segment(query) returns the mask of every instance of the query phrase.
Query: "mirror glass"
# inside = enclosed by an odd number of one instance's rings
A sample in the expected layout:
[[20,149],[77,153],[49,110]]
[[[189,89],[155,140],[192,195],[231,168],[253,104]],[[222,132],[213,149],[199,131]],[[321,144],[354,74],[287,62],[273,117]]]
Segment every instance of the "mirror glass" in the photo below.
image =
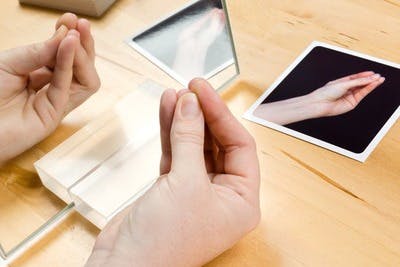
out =
[[235,49],[228,14],[226,7],[225,1],[219,0],[198,0],[192,1],[180,9],[163,17],[157,22],[129,38],[128,44],[161,69],[184,86],[186,86],[190,80],[196,77],[201,77],[209,80],[216,90],[220,88],[239,74],[239,70],[236,58]]
[[23,155],[0,168],[0,192],[1,196],[0,207],[0,266],[13,259],[28,247],[33,244],[35,239],[41,235],[49,225],[63,217],[70,208],[60,199],[43,187],[38,176],[34,170],[28,166],[31,159]]

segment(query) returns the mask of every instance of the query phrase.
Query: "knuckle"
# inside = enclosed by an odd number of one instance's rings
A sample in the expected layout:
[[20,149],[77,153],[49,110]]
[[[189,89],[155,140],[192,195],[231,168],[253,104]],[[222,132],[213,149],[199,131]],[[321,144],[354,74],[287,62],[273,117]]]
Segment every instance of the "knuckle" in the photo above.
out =
[[204,137],[202,133],[195,131],[191,131],[180,129],[175,129],[171,131],[171,133],[173,137],[174,142],[183,143],[188,143],[193,144],[202,145],[204,141]]
[[257,147],[257,145],[254,137],[250,134],[248,134],[248,136],[246,140],[245,141],[248,146],[253,149],[256,149]]
[[[42,54],[43,44],[38,43],[28,47],[28,52],[31,56],[35,64],[39,66],[41,64],[42,58]],[[50,48],[48,46],[48,42],[45,42],[44,44],[46,47],[47,45],[46,50]]]
[[249,139],[250,145],[255,148],[256,148],[257,145],[256,142],[255,138],[251,135],[250,135]]
[[88,84],[88,88],[90,92],[90,93],[94,94],[95,93],[100,89],[101,85],[101,81],[98,75],[96,74],[95,78],[92,80],[91,81],[89,85]]
[[97,76],[94,82],[93,87],[92,87],[94,92],[96,92],[100,89],[101,85],[101,81],[98,76]]

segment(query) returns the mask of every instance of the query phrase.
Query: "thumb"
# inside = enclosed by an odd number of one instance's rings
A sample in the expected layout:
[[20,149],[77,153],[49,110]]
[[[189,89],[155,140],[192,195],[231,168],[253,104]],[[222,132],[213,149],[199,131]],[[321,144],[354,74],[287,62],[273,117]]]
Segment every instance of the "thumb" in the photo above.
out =
[[191,93],[187,93],[178,99],[171,129],[171,153],[172,157],[171,166],[171,172],[174,172],[178,177],[193,176],[201,176],[206,175],[206,171],[204,155],[204,133],[205,129],[204,122],[204,117],[198,100],[195,94]]
[[65,110],[68,101],[69,95],[69,91],[73,77],[73,66],[76,46],[79,44],[79,38],[74,31],[70,31],[67,36],[61,43],[58,50],[57,54],[56,63],[54,70],[53,76],[47,91],[47,95],[50,102],[54,108],[56,112],[62,114]]

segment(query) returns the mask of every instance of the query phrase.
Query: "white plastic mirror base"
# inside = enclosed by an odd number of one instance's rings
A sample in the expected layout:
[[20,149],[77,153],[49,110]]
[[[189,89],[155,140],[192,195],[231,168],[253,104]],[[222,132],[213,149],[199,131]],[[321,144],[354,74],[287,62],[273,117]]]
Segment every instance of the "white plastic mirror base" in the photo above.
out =
[[44,185],[55,194],[67,203],[74,202],[76,210],[99,228],[103,228],[114,215],[131,203],[150,187],[158,176],[158,162],[161,156],[161,151],[159,141],[159,125],[158,118],[159,100],[163,89],[155,83],[148,83],[124,98],[116,105],[114,109],[84,127],[37,162],[35,166]]

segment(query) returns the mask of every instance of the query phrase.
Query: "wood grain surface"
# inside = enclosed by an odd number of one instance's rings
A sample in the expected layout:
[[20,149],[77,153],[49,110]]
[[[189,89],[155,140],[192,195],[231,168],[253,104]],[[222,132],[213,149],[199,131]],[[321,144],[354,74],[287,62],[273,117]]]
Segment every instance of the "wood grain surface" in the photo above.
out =
[[[262,173],[261,196],[262,218],[260,226],[230,250],[211,262],[208,266],[400,266],[400,122],[396,123],[364,164],[269,129],[240,119],[256,138]],[[241,71],[240,79],[223,93],[223,98],[238,118],[299,54],[315,39],[400,63],[400,2],[395,0],[251,0],[228,0],[229,9]],[[102,81],[101,91],[68,116],[63,123],[49,138],[0,169],[0,241],[7,249],[12,247],[63,207],[64,203],[42,187],[31,164],[110,107],[123,96],[134,90],[149,79],[164,86],[180,89],[180,85],[122,42],[130,35],[186,2],[182,0],[157,1],[119,0],[102,19],[91,19],[97,47],[97,65]],[[98,230],[75,212],[63,223],[12,264],[12,266],[82,266],[90,253]],[[0,50],[47,39],[51,35],[60,12],[19,5],[17,0],[6,0],[0,2]]]

